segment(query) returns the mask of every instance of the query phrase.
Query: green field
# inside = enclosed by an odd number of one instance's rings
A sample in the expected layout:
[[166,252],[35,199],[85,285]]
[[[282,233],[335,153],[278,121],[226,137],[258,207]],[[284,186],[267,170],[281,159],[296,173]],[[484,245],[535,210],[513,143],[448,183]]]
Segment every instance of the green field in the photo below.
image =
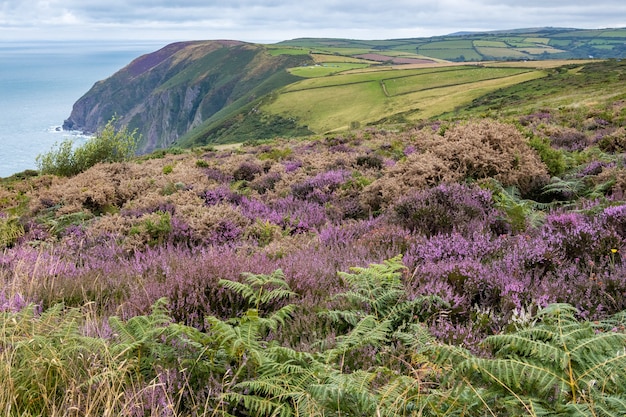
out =
[[530,38],[524,38],[524,42],[526,42],[536,44],[547,44],[550,42],[550,38],[536,38],[538,37],[533,38],[529,37]]
[[268,47],[268,50],[270,54],[274,56],[279,55],[305,55],[309,54],[309,50],[307,49],[297,48],[275,47]]
[[507,43],[503,41],[493,41],[481,40],[477,40],[472,43],[476,47],[493,47],[504,48],[508,47]]
[[493,68],[471,67],[468,66],[454,71],[442,71],[418,75],[387,79],[383,81],[389,96],[395,96],[423,90],[472,83],[485,80],[501,78],[528,72],[530,69],[508,68]]
[[348,70],[353,69],[365,68],[369,66],[369,64],[363,63],[353,63],[331,62],[326,63],[289,69],[289,72],[293,75],[306,78],[310,78],[321,77],[338,73]]
[[269,103],[261,107],[261,111],[282,117],[294,119],[314,132],[319,133],[348,128],[354,121],[363,125],[386,119],[397,119],[400,114],[403,121],[418,120],[454,110],[457,106],[470,103],[474,99],[496,89],[544,76],[546,72],[524,68],[505,68],[474,66],[455,66],[449,67],[340,74],[330,77],[314,78],[295,83],[286,87]]
[[430,42],[419,47],[420,51],[430,50],[435,49],[433,50],[448,49],[467,49],[473,47],[473,40],[450,40],[448,41],[440,41]]
[[484,57],[488,57],[492,59],[498,59],[515,58],[524,59],[529,58],[529,55],[521,51],[513,49],[503,48],[484,47],[476,48],[476,50]]
[[[474,61],[500,59],[552,59],[556,57],[568,59],[585,58],[591,55],[597,58],[620,58],[626,56],[626,29],[573,30],[560,28],[537,28],[506,32],[477,33],[473,34],[441,36],[430,38],[418,38],[381,41],[340,39],[300,39],[282,42],[276,45],[297,47],[341,55],[353,55],[367,53],[376,53],[391,55],[395,52],[415,53],[432,58],[455,61]],[[502,48],[501,52],[484,48]],[[549,45],[556,49],[546,49]],[[524,52],[519,52],[523,48]]]

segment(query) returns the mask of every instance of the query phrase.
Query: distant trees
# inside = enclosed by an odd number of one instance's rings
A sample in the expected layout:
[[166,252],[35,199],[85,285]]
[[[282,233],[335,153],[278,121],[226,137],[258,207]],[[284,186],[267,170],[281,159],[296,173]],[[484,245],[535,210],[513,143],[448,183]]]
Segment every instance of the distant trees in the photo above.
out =
[[114,125],[115,118],[111,118],[102,131],[82,145],[76,147],[71,139],[67,139],[57,144],[48,152],[37,156],[36,161],[41,174],[53,174],[61,176],[72,176],[84,171],[94,165],[101,162],[119,162],[127,160],[135,155],[138,139],[136,131],[129,132],[125,126],[117,131]]

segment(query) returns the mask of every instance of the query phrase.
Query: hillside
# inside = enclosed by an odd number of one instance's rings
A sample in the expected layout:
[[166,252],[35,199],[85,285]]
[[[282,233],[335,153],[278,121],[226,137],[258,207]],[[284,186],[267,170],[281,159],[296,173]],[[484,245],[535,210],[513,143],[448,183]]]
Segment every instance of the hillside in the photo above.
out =
[[470,61],[566,59],[597,58],[601,59],[625,57],[626,51],[626,29],[608,29],[586,30],[567,28],[534,28],[478,33],[462,33],[426,38],[400,39],[373,41],[364,40],[303,38],[281,42],[279,45],[305,48],[326,53],[344,53],[348,50],[355,55],[376,52],[388,61],[395,57],[419,59],[430,58],[457,62]]
[[[445,415],[484,416],[486,406],[497,416],[531,415],[530,406],[546,415],[625,415],[626,367],[626,198],[626,99],[587,89],[590,101],[515,114],[514,91],[500,97],[505,117],[432,120],[388,129],[375,127],[307,138],[253,141],[237,146],[211,146],[162,150],[124,162],[100,163],[70,177],[28,172],[0,181],[0,375],[0,407],[14,415],[56,415],[57,410],[77,410],[67,415],[173,416],[298,415]],[[604,78],[572,68],[581,83],[619,78],[623,68],[611,61]],[[530,83],[517,99],[541,97],[540,85]],[[552,92],[563,80],[558,78],[543,91]],[[477,100],[478,112],[488,104]]]
[[232,112],[277,88],[298,79],[283,70],[311,61],[307,56],[287,55],[271,56],[264,47],[236,41],[208,41],[204,42],[186,42],[169,45],[158,51],[138,58],[106,80],[96,83],[92,89],[76,102],[70,116],[64,123],[64,128],[95,132],[116,114],[120,125],[126,125],[132,130],[136,128],[143,138],[139,151],[143,153],[169,146],[179,137],[203,122],[209,121],[218,114]]
[[[139,150],[143,153],[175,144],[182,147],[322,133],[381,123],[392,124],[414,122],[452,112],[491,92],[550,75],[551,69],[567,63],[558,59],[624,57],[626,30],[585,30],[544,28],[479,34],[464,34],[433,38],[378,41],[331,39],[299,39],[272,45],[257,45],[234,41],[204,41],[177,43],[139,58],[108,79],[99,82],[77,102],[64,127],[95,132],[116,114],[119,124],[138,130],[143,139]],[[462,61],[481,61],[480,65]]]

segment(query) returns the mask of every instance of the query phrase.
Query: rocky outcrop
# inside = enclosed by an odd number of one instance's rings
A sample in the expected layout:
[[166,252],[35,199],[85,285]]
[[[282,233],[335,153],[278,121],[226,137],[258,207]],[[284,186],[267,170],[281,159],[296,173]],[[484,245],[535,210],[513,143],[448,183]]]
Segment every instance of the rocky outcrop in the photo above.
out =
[[[207,120],[219,119],[219,114],[230,115],[239,108],[268,92],[262,88],[264,82],[289,67],[300,65],[309,58],[305,56],[270,55],[264,46],[235,41],[195,41],[171,44],[157,51],[140,57],[107,79],[96,83],[89,91],[74,104],[70,117],[63,124],[64,129],[80,130],[92,133],[103,127],[114,115],[119,126],[126,126],[131,130],[136,129],[141,136],[139,151],[144,154],[158,148],[167,147],[194,128]],[[272,88],[278,87],[272,82]],[[290,77],[285,77],[286,84]]]

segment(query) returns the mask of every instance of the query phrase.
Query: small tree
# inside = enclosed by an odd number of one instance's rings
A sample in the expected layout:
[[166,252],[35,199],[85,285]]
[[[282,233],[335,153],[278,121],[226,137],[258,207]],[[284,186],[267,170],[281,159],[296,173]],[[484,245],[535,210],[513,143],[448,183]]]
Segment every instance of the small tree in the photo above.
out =
[[48,153],[38,155],[36,159],[41,174],[52,174],[62,176],[72,176],[84,171],[96,164],[102,162],[119,162],[127,160],[135,155],[138,139],[136,130],[129,132],[126,126],[116,131],[114,124],[116,119],[112,118],[106,125],[102,131],[81,146],[74,146],[72,139],[67,139],[58,144]]

